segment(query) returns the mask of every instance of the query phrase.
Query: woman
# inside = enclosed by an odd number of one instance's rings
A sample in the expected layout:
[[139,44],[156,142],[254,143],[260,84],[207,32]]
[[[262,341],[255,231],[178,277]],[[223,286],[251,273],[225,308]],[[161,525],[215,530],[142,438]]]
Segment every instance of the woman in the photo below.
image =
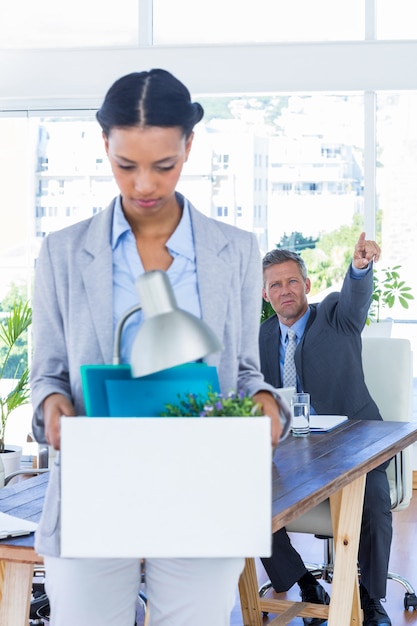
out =
[[[187,88],[170,73],[159,69],[122,76],[109,90],[96,117],[102,129],[105,147],[120,194],[104,212],[46,237],[37,262],[34,295],[34,352],[32,375],[33,430],[38,441],[60,448],[60,416],[85,414],[80,377],[80,364],[111,363],[114,328],[122,314],[137,302],[135,279],[146,270],[166,270],[180,307],[206,320],[222,342],[225,350],[208,358],[206,362],[217,367],[222,393],[241,389],[263,405],[264,412],[271,417],[272,445],[276,445],[283,429],[273,388],[265,383],[259,371],[258,348],[261,283],[260,255],[254,235],[203,216],[175,189],[192,145],[194,127],[204,115],[200,104],[192,103]],[[51,604],[51,626],[133,626],[140,575],[140,562],[136,559],[64,559],[59,557],[59,455],[52,471],[44,512],[36,536],[36,549],[45,559],[47,593]],[[237,584],[244,563],[242,559],[148,559],[146,566],[147,593],[152,626],[214,626],[228,626]],[[129,362],[129,347],[141,321],[140,313],[126,325],[123,335],[122,361]]]

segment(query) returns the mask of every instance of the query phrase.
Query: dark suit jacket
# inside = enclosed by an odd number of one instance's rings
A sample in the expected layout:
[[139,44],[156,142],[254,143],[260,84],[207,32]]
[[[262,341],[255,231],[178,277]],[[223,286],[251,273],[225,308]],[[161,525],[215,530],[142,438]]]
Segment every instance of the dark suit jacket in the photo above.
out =
[[[376,404],[371,397],[365,384],[361,356],[361,332],[365,323],[372,295],[373,282],[371,270],[360,280],[351,278],[349,268],[340,292],[332,292],[320,304],[310,304],[310,315],[304,335],[298,345],[295,354],[296,368],[304,391],[310,393],[312,406],[318,414],[338,414],[360,419],[382,419]],[[260,330],[260,346],[261,368],[267,382],[277,387],[282,387],[279,364],[280,326],[275,314],[262,323]]]

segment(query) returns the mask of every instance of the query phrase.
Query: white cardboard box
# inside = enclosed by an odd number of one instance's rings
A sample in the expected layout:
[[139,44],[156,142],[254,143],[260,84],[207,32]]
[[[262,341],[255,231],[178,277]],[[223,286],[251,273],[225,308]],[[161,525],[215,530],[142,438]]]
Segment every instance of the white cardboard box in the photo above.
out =
[[65,557],[200,557],[269,556],[271,552],[271,472],[272,454],[269,418],[91,418],[62,418],[61,443],[61,555]]

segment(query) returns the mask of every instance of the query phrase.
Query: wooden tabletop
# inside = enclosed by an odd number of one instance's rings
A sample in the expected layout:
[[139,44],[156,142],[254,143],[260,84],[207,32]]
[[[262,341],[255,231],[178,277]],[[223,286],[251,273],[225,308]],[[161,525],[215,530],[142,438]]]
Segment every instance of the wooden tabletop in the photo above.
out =
[[[12,515],[36,522],[40,520],[47,485],[49,478],[48,472],[35,477],[23,480],[0,489],[0,511]],[[39,562],[39,559],[33,549],[34,541],[34,535],[32,532],[30,535],[0,540],[0,559],[5,558],[10,558],[11,552],[11,548],[15,548],[19,553],[19,559],[29,560],[31,562]]]
[[[355,420],[349,420],[331,432],[321,434],[313,433],[308,437],[289,437],[278,445],[275,452],[272,470],[273,478],[273,506],[273,531],[277,530],[334,493],[358,477],[374,468],[417,440],[417,424],[412,422],[398,422]],[[0,489],[0,511],[35,521],[39,521],[49,475],[46,473]],[[33,535],[0,541],[0,558],[2,546],[6,545],[25,546],[33,546]]]
[[[278,445],[275,452],[272,470],[273,478],[273,530],[275,531],[328,497],[359,476],[371,470],[417,440],[417,424],[412,422],[398,422],[355,420],[349,420],[331,432],[321,434],[313,433],[308,437],[289,437]],[[0,489],[0,511],[35,521],[39,521],[49,475],[46,473]],[[0,546],[5,543],[20,546],[33,546],[33,535],[0,541]]]
[[332,431],[320,434],[312,433],[307,437],[292,437],[291,435],[277,446],[274,456],[273,471],[273,531],[277,530],[359,477],[391,458],[398,452],[417,441],[417,424],[410,422],[400,422],[357,420],[348,420]]

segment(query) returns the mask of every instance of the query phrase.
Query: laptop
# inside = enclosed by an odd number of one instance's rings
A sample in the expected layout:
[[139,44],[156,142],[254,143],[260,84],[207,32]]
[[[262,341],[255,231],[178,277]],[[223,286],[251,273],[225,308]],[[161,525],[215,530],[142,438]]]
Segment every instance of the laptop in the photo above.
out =
[[27,535],[35,531],[37,527],[37,523],[4,513],[5,512],[0,512],[0,539],[7,539],[9,538]]

